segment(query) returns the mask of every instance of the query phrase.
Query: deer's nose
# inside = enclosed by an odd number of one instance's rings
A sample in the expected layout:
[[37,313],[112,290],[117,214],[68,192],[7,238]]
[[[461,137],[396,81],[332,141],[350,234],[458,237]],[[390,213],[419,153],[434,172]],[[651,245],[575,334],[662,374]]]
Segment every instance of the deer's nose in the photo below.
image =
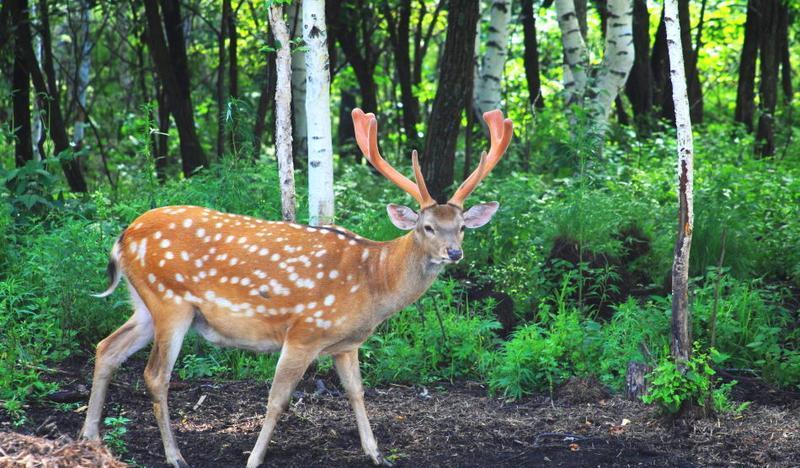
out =
[[450,259],[454,261],[458,261],[462,258],[463,254],[462,250],[458,249],[454,249],[448,248],[447,253]]

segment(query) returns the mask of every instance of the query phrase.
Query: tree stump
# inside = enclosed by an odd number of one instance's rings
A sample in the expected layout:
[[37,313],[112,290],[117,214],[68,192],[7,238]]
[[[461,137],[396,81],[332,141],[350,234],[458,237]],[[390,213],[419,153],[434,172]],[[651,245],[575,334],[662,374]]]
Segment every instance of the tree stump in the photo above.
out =
[[646,375],[652,371],[652,367],[643,363],[635,361],[628,362],[626,377],[626,398],[629,400],[640,400],[642,396],[647,393],[647,386]]

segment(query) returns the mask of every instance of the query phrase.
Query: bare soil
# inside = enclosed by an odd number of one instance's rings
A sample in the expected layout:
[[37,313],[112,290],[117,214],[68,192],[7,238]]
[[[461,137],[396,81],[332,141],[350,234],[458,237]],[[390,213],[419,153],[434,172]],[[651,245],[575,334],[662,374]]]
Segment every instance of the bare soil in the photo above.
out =
[[[610,466],[617,467],[640,466],[725,466],[800,467],[800,402],[795,394],[754,387],[740,389],[740,396],[757,398],[741,417],[725,416],[689,421],[674,421],[660,416],[655,408],[609,395],[604,389],[582,382],[575,388],[559,389],[555,401],[545,395],[535,395],[514,403],[488,396],[486,388],[472,381],[425,388],[396,385],[366,390],[366,406],[382,452],[399,467],[452,466]],[[269,388],[269,382],[197,380],[173,383],[170,398],[171,415],[179,445],[187,462],[196,467],[243,466],[258,434]],[[334,467],[369,466],[361,450],[355,418],[333,375],[316,376],[303,381],[277,428],[264,465],[295,467],[319,466]],[[131,420],[122,439],[127,450],[120,458],[144,466],[164,466],[163,448],[142,376],[143,360],[132,360],[117,373],[110,390],[105,416],[123,416]],[[54,439],[77,435],[83,420],[83,408],[65,410],[54,402],[39,402],[28,407],[28,420],[22,427],[13,428],[8,415],[0,412],[0,431],[14,431]],[[88,362],[74,361],[63,365],[55,375],[68,398],[72,395],[84,406],[92,370]]]

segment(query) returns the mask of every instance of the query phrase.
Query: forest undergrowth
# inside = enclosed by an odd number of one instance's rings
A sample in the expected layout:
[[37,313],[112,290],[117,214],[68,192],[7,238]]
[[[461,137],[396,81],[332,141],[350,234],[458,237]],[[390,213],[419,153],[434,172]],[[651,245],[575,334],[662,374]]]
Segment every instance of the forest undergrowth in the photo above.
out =
[[[800,331],[797,301],[800,279],[800,169],[797,152],[787,151],[781,156],[760,159],[752,155],[753,138],[729,125],[709,123],[697,130],[695,198],[696,214],[691,260],[691,306],[698,382],[694,387],[679,383],[667,364],[670,311],[669,280],[675,229],[674,136],[667,129],[639,139],[632,129],[611,129],[626,134],[600,146],[567,126],[563,118],[540,117],[535,138],[527,142],[529,158],[514,150],[474,195],[476,200],[499,200],[502,208],[491,224],[466,236],[464,262],[449,268],[420,301],[384,323],[362,348],[362,369],[367,385],[394,383],[421,384],[469,379],[485,382],[492,393],[516,400],[534,392],[550,392],[571,376],[594,377],[612,390],[621,391],[629,361],[640,361],[655,368],[653,399],[669,410],[676,397],[710,402],[718,412],[732,409],[725,397],[731,386],[716,382],[714,369],[735,369],[759,376],[771,385],[800,390]],[[43,383],[42,376],[68,356],[93,357],[93,345],[125,321],[131,312],[124,287],[105,300],[88,295],[105,289],[105,267],[112,242],[132,219],[150,208],[174,204],[192,204],[269,219],[281,217],[276,167],[271,159],[253,163],[248,154],[230,155],[190,179],[176,178],[160,185],[145,154],[114,159],[121,176],[112,190],[105,185],[83,198],[66,192],[47,167],[59,161],[32,162],[2,174],[6,188],[0,208],[0,396],[4,409],[24,421],[24,403],[55,391],[55,383]],[[394,187],[362,165],[340,164],[336,174],[337,224],[379,241],[401,235],[385,216],[385,203],[408,201]],[[212,347],[190,334],[175,371],[180,378],[270,379],[278,356]],[[300,213],[306,213],[303,173],[298,172]],[[321,360],[316,371],[330,370],[330,359]]]

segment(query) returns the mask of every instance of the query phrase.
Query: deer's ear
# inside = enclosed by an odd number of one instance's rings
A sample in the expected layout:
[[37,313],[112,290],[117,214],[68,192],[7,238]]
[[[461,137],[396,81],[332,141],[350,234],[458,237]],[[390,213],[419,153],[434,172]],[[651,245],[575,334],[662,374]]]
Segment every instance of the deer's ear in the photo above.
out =
[[408,207],[394,204],[387,204],[387,211],[392,222],[396,227],[402,230],[410,230],[415,228],[418,218],[418,214]]
[[467,228],[478,228],[488,223],[499,208],[499,202],[489,202],[472,206],[463,214],[464,224]]

